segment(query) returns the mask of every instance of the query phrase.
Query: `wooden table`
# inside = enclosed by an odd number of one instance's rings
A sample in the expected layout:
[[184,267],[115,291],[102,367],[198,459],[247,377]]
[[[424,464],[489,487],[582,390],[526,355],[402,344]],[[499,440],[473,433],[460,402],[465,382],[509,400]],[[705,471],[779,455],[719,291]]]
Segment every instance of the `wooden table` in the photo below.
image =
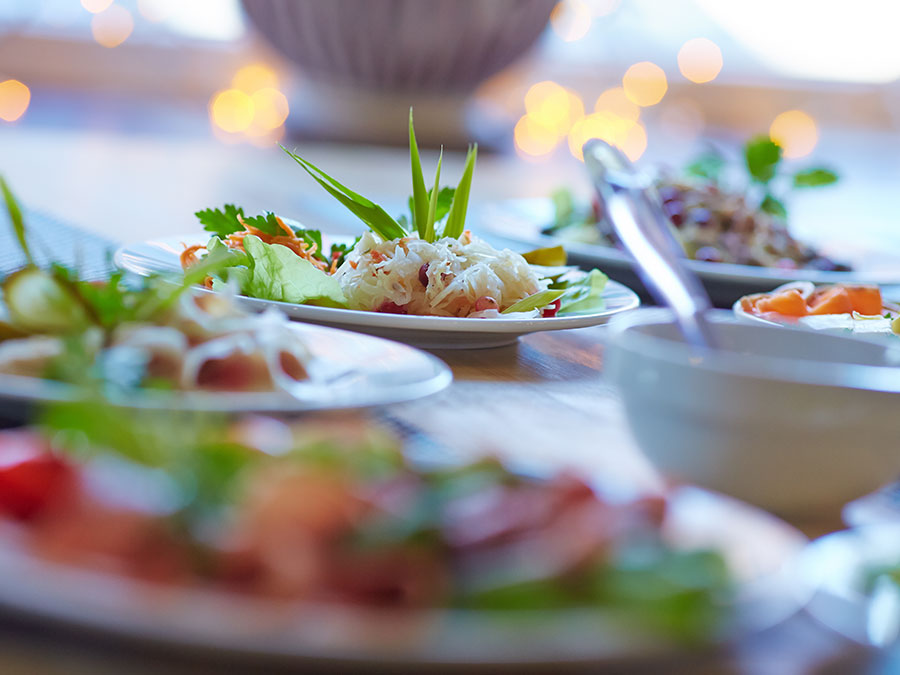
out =
[[[0,144],[4,158],[16,158],[3,170],[29,206],[45,209],[87,229],[119,241],[183,232],[193,227],[192,211],[230,201],[253,210],[267,208],[286,213],[302,211],[305,198],[318,190],[276,152],[220,145],[207,138],[127,135],[112,131],[25,127],[0,129]],[[453,367],[456,381],[448,391],[421,401],[390,407],[383,412],[393,420],[421,431],[462,455],[488,450],[522,463],[575,467],[604,475],[610,485],[626,492],[659,485],[660,478],[637,449],[626,427],[619,401],[602,374],[604,327],[525,336],[514,346],[485,350],[436,352]],[[0,618],[0,674],[198,673],[235,671],[220,662],[212,665],[65,631],[7,616]],[[701,655],[689,661],[665,664],[666,673],[744,673],[758,675],[890,672],[891,665],[854,647],[801,614],[785,624],[749,638],[726,652]],[[353,150],[314,145],[308,155],[358,189],[383,194],[407,183],[408,160],[402,152],[365,148]],[[559,171],[539,171],[507,157],[480,158],[475,199],[538,194],[581,172],[569,162]],[[808,531],[820,533],[838,526],[831,522],[804,525]],[[458,173],[459,157],[444,157],[447,175]],[[375,173],[359,167],[378,165]]]

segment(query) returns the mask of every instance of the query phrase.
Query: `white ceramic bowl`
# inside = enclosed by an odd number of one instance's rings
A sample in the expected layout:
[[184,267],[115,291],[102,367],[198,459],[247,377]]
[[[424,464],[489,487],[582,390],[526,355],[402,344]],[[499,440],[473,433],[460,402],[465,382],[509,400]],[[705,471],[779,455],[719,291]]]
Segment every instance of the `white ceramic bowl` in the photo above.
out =
[[786,515],[823,514],[900,476],[900,377],[895,346],[836,335],[771,326],[739,324],[726,315],[716,314],[714,326],[723,348],[698,358],[685,345],[669,311],[648,308],[624,315],[611,323],[605,370],[622,395],[630,427],[640,447],[664,474],[718,490]]

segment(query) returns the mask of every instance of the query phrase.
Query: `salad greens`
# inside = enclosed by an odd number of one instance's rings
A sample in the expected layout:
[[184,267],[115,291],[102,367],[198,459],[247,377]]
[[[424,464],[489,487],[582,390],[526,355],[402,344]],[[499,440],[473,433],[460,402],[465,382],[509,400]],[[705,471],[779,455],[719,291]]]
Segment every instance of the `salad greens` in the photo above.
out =
[[26,224],[16,199],[5,180],[0,175],[0,189],[3,193],[6,210],[20,246],[29,261],[27,266],[7,276],[1,284],[8,316],[6,325],[2,326],[2,335],[43,333],[54,334],[78,334],[92,328],[100,329],[106,337],[119,325],[126,322],[150,321],[168,311],[183,293],[208,277],[236,263],[231,256],[211,255],[187,271],[180,283],[173,284],[158,277],[150,277],[139,287],[125,285],[122,272],[113,273],[108,280],[102,282],[82,280],[77,271],[56,263],[50,264],[46,269],[38,267],[31,256],[26,238]]
[[[743,149],[743,163],[752,191],[759,192],[757,207],[761,210],[783,220],[787,217],[785,198],[788,191],[793,188],[809,188],[829,185],[838,181],[838,174],[830,168],[822,167],[809,167],[790,172],[782,171],[783,149],[779,144],[766,135],[759,135],[748,140]],[[687,166],[685,171],[688,175],[704,179],[716,184],[721,183],[729,163],[727,159],[718,149],[711,147]]]
[[[265,243],[256,236],[248,235],[243,239],[244,247],[243,258],[247,267],[232,268],[232,273],[243,291],[252,297],[292,303],[347,308],[347,303],[337,279],[323,272],[284,246]],[[229,249],[219,242],[214,250]],[[217,287],[214,279],[214,289]]]
[[[249,218],[241,207],[228,203],[221,209],[204,209],[195,213],[205,230],[214,235],[207,246],[209,257],[215,255],[223,260],[222,274],[212,279],[212,288],[219,289],[229,282],[236,284],[242,293],[260,299],[347,308],[348,301],[333,273],[343,262],[352,245],[333,245],[328,253],[323,250],[321,233],[282,220],[269,211]],[[443,237],[460,238],[463,234],[477,155],[477,144],[468,149],[461,178],[456,187],[441,187],[443,151],[439,156],[432,186],[427,188],[414,128],[413,111],[409,111],[409,141],[412,193],[408,200],[409,214],[393,218],[382,207],[349,188],[302,157],[282,146],[282,150],[298,164],[324,189],[384,240],[389,241],[415,234],[430,244]],[[583,277],[555,275],[550,289],[526,298],[504,312],[533,311],[559,299],[563,313],[588,312],[603,307],[602,291],[606,278],[600,271]],[[552,267],[565,266],[565,253],[561,246],[525,254],[528,263]],[[308,246],[306,251],[299,250],[297,238]],[[230,247],[245,248],[229,256]]]

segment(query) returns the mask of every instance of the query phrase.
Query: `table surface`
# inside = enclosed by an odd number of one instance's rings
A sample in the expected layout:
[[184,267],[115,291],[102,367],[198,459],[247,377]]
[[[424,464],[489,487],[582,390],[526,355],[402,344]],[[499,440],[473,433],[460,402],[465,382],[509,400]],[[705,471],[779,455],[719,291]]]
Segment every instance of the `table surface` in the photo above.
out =
[[[113,132],[29,127],[0,127],[2,156],[16,158],[7,168],[10,181],[28,206],[51,212],[85,229],[120,242],[190,230],[193,210],[228,201],[243,204],[251,211],[264,208],[296,214],[317,189],[275,151],[222,145],[209,138],[138,136]],[[661,479],[636,447],[625,424],[620,402],[602,374],[604,327],[528,335],[513,346],[484,350],[435,352],[452,367],[457,381],[445,393],[417,402],[390,407],[385,413],[464,453],[486,451],[530,462],[572,466],[598,473],[625,491],[657,486]],[[835,636],[802,613],[782,625],[751,637],[724,653],[709,654],[682,664],[666,663],[665,672],[764,674],[890,672],[890,663]],[[222,668],[60,631],[13,616],[0,617],[0,673],[141,673],[222,672]],[[407,185],[408,157],[392,150],[311,146],[309,156],[355,187],[370,182],[373,194],[389,193],[397,182]],[[489,157],[479,163],[480,178],[475,198],[538,194],[550,184],[546,171],[504,157]],[[826,520],[798,525],[814,536],[840,526],[837,522]],[[567,164],[552,175],[555,184],[581,173],[581,166]],[[460,157],[445,157],[445,175],[456,175],[461,164]],[[351,227],[337,222],[334,229]]]

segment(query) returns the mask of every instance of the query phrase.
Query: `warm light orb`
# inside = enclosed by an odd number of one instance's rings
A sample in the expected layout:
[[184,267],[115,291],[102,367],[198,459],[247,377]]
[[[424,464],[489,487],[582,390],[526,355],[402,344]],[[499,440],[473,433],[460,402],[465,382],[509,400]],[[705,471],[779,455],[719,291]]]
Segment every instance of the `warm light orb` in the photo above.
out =
[[542,125],[526,114],[517,123],[514,130],[514,137],[516,149],[522,154],[529,156],[536,157],[549,154],[557,147],[560,137],[555,131]]
[[655,105],[661,101],[668,88],[666,76],[662,68],[651,62],[646,61],[634,64],[627,70],[623,78],[623,89],[628,99],[639,106],[646,107]]
[[94,15],[91,21],[92,34],[96,42],[107,48],[113,48],[123,43],[132,33],[134,26],[134,21],[130,12],[122,6],[113,5],[104,11]]
[[678,55],[679,70],[685,78],[695,83],[705,83],[714,80],[720,72],[723,66],[723,62],[721,50],[715,42],[705,38],[696,38],[687,41],[680,49]]
[[552,81],[543,81],[535,84],[527,91],[524,100],[527,115],[532,121],[545,128],[551,130],[560,137],[565,136],[576,121],[584,115],[584,105],[580,97],[573,92]]
[[251,94],[263,88],[270,88],[277,89],[279,84],[278,76],[274,70],[264,64],[258,63],[248,65],[241,68],[237,71],[232,79],[231,86],[234,88],[245,92]]
[[772,140],[779,144],[783,150],[783,157],[788,158],[797,158],[809,155],[818,143],[818,132],[816,123],[810,115],[800,110],[790,110],[777,115],[770,127],[769,134]]
[[82,7],[89,12],[96,14],[105,11],[112,4],[113,0],[81,0]]
[[30,104],[31,94],[29,88],[21,82],[13,79],[0,82],[0,119],[9,122],[13,122],[20,118],[25,112]]
[[278,128],[286,121],[289,113],[289,105],[286,96],[275,88],[267,87],[254,92],[250,97],[254,110],[252,125],[255,129],[263,130],[269,132]]
[[550,14],[550,24],[553,31],[564,41],[571,42],[581,39],[588,33],[592,20],[592,14],[590,6],[583,0],[560,0]]
[[635,160],[642,155],[646,147],[646,134],[642,126],[634,121],[626,119],[607,111],[593,113],[583,118],[574,125],[568,136],[568,143],[570,151],[578,160],[583,160],[582,146],[591,138],[599,138],[623,150],[630,159]]
[[602,92],[596,101],[594,107],[594,111],[598,113],[603,112],[609,112],[629,121],[636,122],[640,115],[640,107],[630,100],[622,87],[615,87]]
[[254,103],[250,96],[244,92],[236,89],[230,89],[214,94],[209,106],[210,118],[214,125],[226,132],[235,133],[247,130],[253,122],[255,111]]

